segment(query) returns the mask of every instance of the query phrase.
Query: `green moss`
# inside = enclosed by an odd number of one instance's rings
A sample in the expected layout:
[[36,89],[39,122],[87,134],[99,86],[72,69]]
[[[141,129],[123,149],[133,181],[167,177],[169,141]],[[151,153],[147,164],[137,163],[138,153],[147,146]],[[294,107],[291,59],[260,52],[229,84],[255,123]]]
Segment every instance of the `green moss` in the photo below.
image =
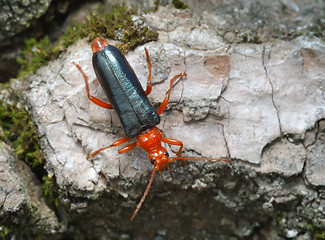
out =
[[0,235],[1,239],[10,239],[10,234],[12,231],[12,229],[4,225],[0,225]]
[[21,70],[18,75],[18,77],[20,77],[36,71],[37,69],[45,64],[50,60],[51,60],[52,54],[48,54],[52,51],[47,50],[50,46],[48,37],[45,37],[45,38],[39,41],[39,42],[34,38],[29,39],[25,41],[25,48],[22,52],[22,57],[17,57],[17,61],[21,66]]
[[316,20],[316,24],[315,25],[317,26],[313,27],[312,27],[311,31],[313,31],[315,36],[316,36],[323,39],[324,41],[325,35],[325,20],[324,18],[320,18]]
[[44,196],[48,203],[53,204],[57,207],[60,203],[56,194],[55,195],[54,186],[56,186],[54,178],[45,174],[47,174],[44,168],[44,162],[45,158],[40,146],[38,143],[38,139],[36,129],[27,112],[23,106],[14,103],[10,104],[0,99],[0,125],[6,138],[11,142],[12,147],[13,147],[18,158],[23,161],[30,166],[32,170],[41,182],[41,189]]
[[[5,142],[6,142],[6,137],[2,129],[0,129],[0,141]],[[1,145],[1,147],[2,147],[2,146]]]
[[17,59],[17,60],[21,67],[18,77],[22,77],[26,75],[34,73],[39,68],[45,65],[50,61],[56,58],[67,49],[67,47],[77,41],[78,39],[85,38],[90,41],[97,37],[110,38],[120,41],[120,43],[116,46],[125,54],[127,51],[147,42],[155,40],[158,38],[158,33],[150,30],[146,27],[137,26],[132,20],[132,15],[136,14],[137,10],[134,8],[129,8],[125,5],[118,4],[113,6],[110,11],[106,11],[103,7],[99,8],[98,12],[94,13],[87,17],[85,22],[81,24],[75,24],[66,31],[55,43],[51,43],[47,36],[38,41],[34,37],[25,41],[25,48],[22,52],[21,57]]
[[46,176],[44,176],[42,177],[42,181],[41,188],[44,196],[45,196],[49,203],[54,204],[57,208],[60,204],[60,202],[56,193],[54,190],[55,186],[55,181],[52,175],[50,174]]
[[312,232],[313,236],[313,239],[318,240],[325,239],[325,230],[323,229],[321,229],[312,225],[313,224],[308,224],[307,227],[308,230]]
[[317,233],[315,233],[315,239],[325,239],[325,230],[324,230],[322,231],[321,231]]
[[242,42],[244,43],[248,43],[261,44],[262,42],[259,36],[255,35],[256,36],[252,37],[245,33],[245,34],[242,35]]
[[179,0],[173,0],[172,3],[175,8],[180,9],[185,9],[189,6],[188,5]]
[[41,150],[39,145],[35,127],[32,123],[30,119],[28,114],[22,106],[17,106],[14,104],[9,104],[0,99],[0,124],[2,128],[5,135],[12,144],[19,159],[23,161],[33,168],[37,167],[37,166],[42,164],[44,160],[44,156]]
[[314,231],[314,228],[312,224],[308,224],[307,227],[308,230],[310,231]]
[[157,11],[159,6],[160,0],[155,0],[154,3],[155,7],[154,8],[155,13]]
[[156,40],[158,37],[158,33],[150,30],[146,27],[142,27],[138,26],[134,23],[131,16],[137,13],[137,8],[129,8],[125,5],[121,5],[115,5],[109,13],[106,13],[104,9],[102,8],[99,9],[98,13],[94,13],[89,17],[87,18],[87,22],[85,23],[82,31],[86,34],[89,41],[90,41],[97,37],[112,38],[121,42],[117,46],[124,54],[130,49],[132,49],[139,45],[143,44],[150,41]]

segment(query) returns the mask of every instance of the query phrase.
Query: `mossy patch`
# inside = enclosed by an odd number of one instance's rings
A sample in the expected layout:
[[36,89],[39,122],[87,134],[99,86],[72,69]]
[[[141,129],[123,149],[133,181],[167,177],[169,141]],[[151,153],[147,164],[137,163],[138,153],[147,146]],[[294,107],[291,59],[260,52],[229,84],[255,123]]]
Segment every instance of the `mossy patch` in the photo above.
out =
[[97,12],[91,13],[83,23],[73,24],[55,43],[51,43],[49,37],[47,36],[39,40],[32,38],[25,41],[25,48],[22,52],[21,57],[17,59],[17,60],[21,67],[18,77],[22,77],[33,73],[40,67],[45,65],[50,61],[56,58],[67,49],[67,47],[77,41],[78,39],[85,38],[90,41],[97,37],[110,38],[120,41],[120,43],[116,46],[125,54],[127,51],[147,42],[155,40],[158,38],[158,33],[154,31],[150,30],[146,27],[137,25],[132,19],[132,15],[137,13],[137,8],[130,8],[123,4],[119,4],[113,6],[108,12],[101,6]]
[[183,2],[179,0],[173,0],[172,3],[175,8],[180,9],[184,9],[188,8],[188,5]]
[[315,36],[323,39],[324,41],[325,39],[325,18],[318,18],[316,21],[315,27],[312,27],[311,31],[315,33],[314,34]]
[[14,148],[18,158],[33,168],[43,164],[44,156],[38,143],[38,138],[36,133],[36,129],[30,119],[28,114],[23,107],[19,104],[10,104],[0,99],[0,124],[3,130],[4,134],[12,144],[13,148]]
[[4,225],[0,225],[0,239],[11,239],[10,234],[12,231],[12,229],[11,228]]
[[307,229],[312,232],[313,236],[313,239],[318,240],[325,239],[325,230],[323,229],[317,228],[319,227],[315,227],[311,224],[308,224]]
[[43,176],[42,178],[42,182],[41,189],[43,194],[46,198],[47,200],[50,204],[54,204],[57,208],[60,204],[60,201],[55,190],[56,182],[54,178],[51,174],[46,175],[48,176]]
[[3,131],[4,136],[11,144],[19,160],[24,161],[32,170],[41,182],[41,189],[45,198],[49,204],[53,204],[57,207],[60,203],[57,195],[55,192],[56,183],[54,178],[46,173],[44,166],[45,157],[38,142],[38,138],[36,128],[31,119],[28,113],[21,104],[11,103],[5,102],[4,100],[0,100],[0,125]]
[[256,35],[252,37],[245,33],[245,34],[242,35],[242,42],[244,43],[248,43],[261,44],[262,42],[259,36],[257,35]]

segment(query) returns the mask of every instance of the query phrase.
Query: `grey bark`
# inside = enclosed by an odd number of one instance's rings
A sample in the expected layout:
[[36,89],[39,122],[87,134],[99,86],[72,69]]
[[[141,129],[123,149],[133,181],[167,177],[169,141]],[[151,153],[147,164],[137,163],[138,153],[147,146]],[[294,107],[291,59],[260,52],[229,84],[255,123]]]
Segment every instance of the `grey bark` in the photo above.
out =
[[[67,53],[23,81],[12,81],[11,86],[31,108],[47,156],[46,169],[56,177],[60,198],[65,212],[61,217],[70,219],[68,228],[64,234],[56,237],[73,235],[81,239],[90,238],[159,239],[189,238],[234,239],[264,235],[270,239],[282,239],[286,238],[310,239],[321,229],[325,229],[325,191],[324,143],[325,133],[325,45],[323,39],[305,34],[291,40],[272,40],[261,44],[235,43],[228,40],[239,37],[232,33],[220,38],[209,17],[215,8],[208,9],[201,19],[197,18],[197,12],[183,11],[165,7],[154,13],[150,13],[135,17],[135,21],[142,22],[159,31],[159,40],[139,47],[126,56],[144,86],[148,75],[144,51],[144,46],[148,49],[153,66],[153,91],[150,95],[151,101],[157,108],[166,95],[171,77],[180,72],[186,71],[187,77],[179,81],[173,89],[170,102],[159,126],[166,137],[180,139],[185,145],[182,156],[230,157],[233,165],[204,161],[191,163],[187,166],[180,163],[171,164],[172,176],[163,172],[164,180],[157,175],[146,201],[133,223],[128,221],[143,193],[152,169],[145,153],[138,148],[120,156],[115,148],[104,151],[91,161],[86,160],[86,155],[124,136],[114,111],[105,110],[91,103],[86,97],[84,81],[72,62],[79,63],[89,77],[92,94],[102,99],[106,99],[92,71],[90,46],[84,39],[69,47]],[[230,15],[218,14],[217,19],[227,20]],[[292,3],[290,10],[294,11],[298,3]],[[177,149],[168,147],[172,156]],[[52,231],[59,231],[54,223]]]

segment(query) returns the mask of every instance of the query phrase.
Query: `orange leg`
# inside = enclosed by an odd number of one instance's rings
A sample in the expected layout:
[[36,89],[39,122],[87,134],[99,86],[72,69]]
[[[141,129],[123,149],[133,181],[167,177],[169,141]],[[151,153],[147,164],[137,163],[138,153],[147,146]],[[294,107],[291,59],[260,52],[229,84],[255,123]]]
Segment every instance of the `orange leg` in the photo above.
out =
[[148,65],[149,73],[148,77],[147,84],[145,92],[147,96],[151,93],[152,89],[151,74],[152,69],[151,69],[152,67],[149,56],[149,54],[146,48],[145,49],[146,57]]
[[174,81],[180,77],[185,76],[187,76],[186,73],[180,73],[173,77],[170,81],[170,88],[168,92],[168,95],[161,104],[159,109],[158,112],[159,115],[164,111],[168,103],[170,98],[171,92],[173,85]]
[[88,80],[88,77],[82,69],[81,66],[74,62],[72,62],[78,69],[81,73],[82,74],[85,81],[86,88],[87,94],[88,99],[97,105],[103,107],[103,108],[112,109],[112,105],[104,102],[101,100],[95,97],[90,95]]
[[[180,141],[175,139],[167,138],[162,138],[162,142],[164,142],[168,144],[173,145],[180,146],[180,147],[176,154],[177,157],[180,157],[183,147],[183,143]],[[184,164],[188,165],[189,164],[185,161],[187,160],[181,160]]]
[[132,143],[118,150],[118,153],[121,154],[125,153],[131,150],[137,146],[137,142],[133,142],[135,143]]
[[[124,143],[129,141],[131,139],[127,137],[125,138],[123,138],[116,141],[112,144],[103,148],[101,148],[87,156],[87,159],[93,158],[96,155],[102,151],[112,147],[118,146]],[[131,148],[126,151],[125,150],[121,152],[120,151],[121,150],[131,145],[133,144],[131,144],[119,150],[119,154],[120,153],[123,153],[128,151],[135,147],[135,146]]]
[[171,145],[175,145],[180,146],[180,147],[177,153],[175,154],[179,157],[181,154],[183,147],[183,143],[180,141],[175,139],[167,138],[162,138],[161,141]]

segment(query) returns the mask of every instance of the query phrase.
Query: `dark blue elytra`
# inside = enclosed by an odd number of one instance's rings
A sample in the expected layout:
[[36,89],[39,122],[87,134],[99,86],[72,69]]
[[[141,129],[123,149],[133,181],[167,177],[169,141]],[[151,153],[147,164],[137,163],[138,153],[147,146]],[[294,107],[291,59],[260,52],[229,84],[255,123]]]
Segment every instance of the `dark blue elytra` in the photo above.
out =
[[116,47],[109,45],[104,49],[93,54],[93,58],[92,60],[94,69],[97,77],[107,97],[120,119],[125,134],[130,138],[138,135],[143,131],[155,126],[160,123],[160,117],[149,101],[136,75],[124,56]]

